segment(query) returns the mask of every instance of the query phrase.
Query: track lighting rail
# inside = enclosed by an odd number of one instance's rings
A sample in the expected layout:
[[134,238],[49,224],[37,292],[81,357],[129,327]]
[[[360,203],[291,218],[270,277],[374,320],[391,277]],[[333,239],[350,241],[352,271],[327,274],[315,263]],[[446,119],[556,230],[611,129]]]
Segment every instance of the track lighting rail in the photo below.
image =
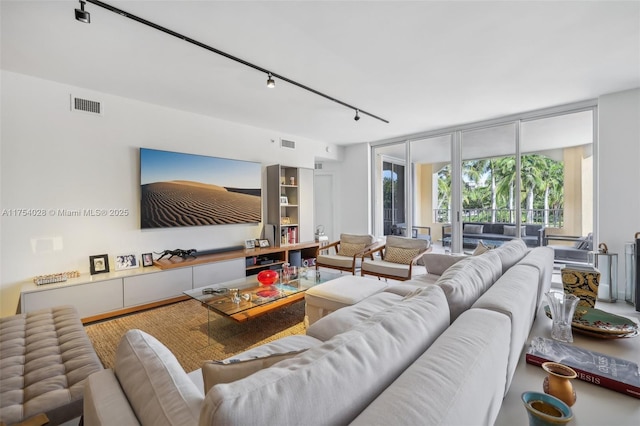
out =
[[[254,69],[298,87],[312,93],[351,109],[356,112],[356,116],[355,120],[358,121],[359,117],[358,113],[366,115],[386,123],[390,122],[385,119],[323,93],[310,87],[279,74],[254,64],[235,56],[215,48],[179,33],[113,6],[98,0],[81,0],[81,6],[82,10],[86,15],[86,19],[81,21],[89,24],[89,13],[84,10],[84,2],[90,3],[137,22],[207,50]],[[80,20],[78,17],[78,9],[76,9],[76,19]]]

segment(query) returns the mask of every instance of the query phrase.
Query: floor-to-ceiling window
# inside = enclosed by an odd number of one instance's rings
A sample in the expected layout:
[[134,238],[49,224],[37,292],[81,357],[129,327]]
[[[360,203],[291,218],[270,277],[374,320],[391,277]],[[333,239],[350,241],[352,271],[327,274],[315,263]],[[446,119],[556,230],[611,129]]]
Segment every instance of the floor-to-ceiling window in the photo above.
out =
[[375,178],[373,187],[375,193],[374,198],[376,205],[374,209],[375,219],[374,218],[375,227],[374,234],[379,235],[401,234],[407,221],[406,192],[405,152],[404,143],[398,144],[377,147],[374,151],[372,157],[374,162]]
[[[379,209],[392,207],[398,212],[397,197],[394,205],[392,194],[381,189],[374,193],[374,230],[378,235],[391,233],[386,223],[403,223],[404,228],[429,227],[435,244],[451,245],[455,251],[462,251],[462,227],[465,222],[481,222],[543,225],[550,232],[561,235],[585,236],[593,232],[594,180],[593,173],[594,105],[528,113],[515,117],[451,129],[444,132],[431,132],[399,144],[373,146],[374,160],[378,157],[378,172],[373,177],[382,186],[385,178],[392,181],[399,171],[394,174],[392,166],[383,167],[383,156],[395,158],[390,164],[406,165],[406,209],[404,217],[394,219]],[[375,198],[384,194],[384,203]]]

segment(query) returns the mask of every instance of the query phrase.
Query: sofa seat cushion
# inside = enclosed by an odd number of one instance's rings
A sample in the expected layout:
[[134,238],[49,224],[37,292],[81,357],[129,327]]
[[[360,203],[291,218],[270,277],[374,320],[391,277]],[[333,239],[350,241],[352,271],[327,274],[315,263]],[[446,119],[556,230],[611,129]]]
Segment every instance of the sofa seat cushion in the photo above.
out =
[[158,426],[167,425],[197,425],[204,392],[197,387],[184,371],[175,357],[162,343],[152,336],[140,330],[134,329],[128,331],[122,338],[116,351],[115,372],[118,380],[127,397],[129,402],[141,424]]
[[345,307],[329,314],[309,326],[306,331],[307,335],[323,341],[329,340],[336,335],[351,329],[356,325],[371,317],[375,313],[379,312],[391,307],[400,301],[402,297],[396,294],[381,292],[373,295],[352,306]]
[[506,374],[505,395],[508,390],[522,351],[528,338],[537,311],[538,279],[538,270],[533,266],[517,264],[511,268],[499,279],[473,304],[472,308],[486,309],[501,313],[507,316],[511,323],[511,333],[509,359]]
[[79,416],[82,412],[82,405],[84,382],[89,375],[104,369],[85,331],[75,308],[71,306],[61,306],[3,318],[0,319],[0,421],[10,424],[16,423],[42,413],[46,414],[52,424],[59,424]]
[[422,354],[447,327],[449,315],[445,297],[440,289],[433,287],[425,294],[414,297],[376,314],[352,329],[333,338],[319,346],[314,347],[297,356],[280,362],[239,381],[214,386],[207,394],[200,417],[200,425],[228,424],[247,425],[271,424],[276,425],[320,425],[349,423],[409,365]]
[[500,260],[494,249],[481,255],[469,257],[467,260],[457,263],[450,267],[438,280],[435,284],[443,289],[448,301],[451,314],[451,323],[463,312],[470,308],[473,303],[502,275],[502,268]]
[[375,279],[350,275],[346,275],[309,288],[305,293],[305,319],[307,325],[311,325],[321,318],[339,309],[355,304],[368,297],[384,290],[387,286],[386,282]]
[[486,310],[472,309],[465,312],[413,363],[350,424],[363,426],[404,424],[409,425],[490,425],[494,424],[502,403],[505,383],[504,374],[495,374],[506,369],[509,347],[510,323],[505,315]]
[[233,356],[221,361],[205,361],[202,367],[202,373],[204,381],[204,393],[206,394],[211,387],[219,383],[227,383],[244,378],[256,372],[269,367],[278,362],[296,355],[314,346],[321,344],[322,341],[307,335],[291,335],[266,343]]
[[[391,275],[399,277],[408,278],[409,274],[410,265],[395,263],[377,259],[375,260],[365,259],[361,267],[362,271],[376,275]],[[415,264],[411,266],[412,276],[413,277],[426,274],[427,270],[423,265]]]
[[[336,254],[319,254],[315,262],[320,265],[327,265],[336,267],[344,269],[350,269],[353,267],[354,263],[353,257],[349,257]],[[355,260],[355,268],[359,268],[361,265],[361,258],[357,257]]]

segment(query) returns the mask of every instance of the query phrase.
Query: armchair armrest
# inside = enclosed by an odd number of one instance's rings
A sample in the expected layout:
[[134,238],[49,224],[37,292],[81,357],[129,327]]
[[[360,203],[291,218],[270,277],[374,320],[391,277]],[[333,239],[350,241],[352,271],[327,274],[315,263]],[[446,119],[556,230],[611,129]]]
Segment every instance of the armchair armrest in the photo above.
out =
[[380,245],[372,247],[368,250],[362,253],[362,259],[364,260],[365,257],[373,258],[374,253],[379,252],[381,252],[381,257],[384,258],[384,253],[381,251],[386,247],[385,243]]
[[333,247],[336,253],[339,251],[339,247],[340,241],[338,240],[326,245],[322,246],[316,248],[316,259],[321,253],[321,251],[326,250]]
[[565,241],[576,242],[581,241],[585,239],[585,237],[578,236],[562,235],[545,235],[544,238],[544,245],[546,246],[550,240],[555,241]]

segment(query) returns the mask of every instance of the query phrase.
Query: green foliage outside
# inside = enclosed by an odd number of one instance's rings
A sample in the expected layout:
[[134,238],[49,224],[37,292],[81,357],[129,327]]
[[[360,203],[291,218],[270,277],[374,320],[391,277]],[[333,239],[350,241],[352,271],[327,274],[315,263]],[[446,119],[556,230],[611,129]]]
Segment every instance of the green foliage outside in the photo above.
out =
[[[562,163],[537,154],[521,155],[521,197],[515,197],[516,167],[514,156],[496,158],[464,161],[462,165],[463,186],[462,191],[463,210],[469,221],[492,222],[515,222],[513,215],[517,202],[522,203],[522,223],[561,223],[564,197],[564,167]],[[438,171],[438,188],[437,221],[442,222],[449,222],[451,175],[450,164]]]

